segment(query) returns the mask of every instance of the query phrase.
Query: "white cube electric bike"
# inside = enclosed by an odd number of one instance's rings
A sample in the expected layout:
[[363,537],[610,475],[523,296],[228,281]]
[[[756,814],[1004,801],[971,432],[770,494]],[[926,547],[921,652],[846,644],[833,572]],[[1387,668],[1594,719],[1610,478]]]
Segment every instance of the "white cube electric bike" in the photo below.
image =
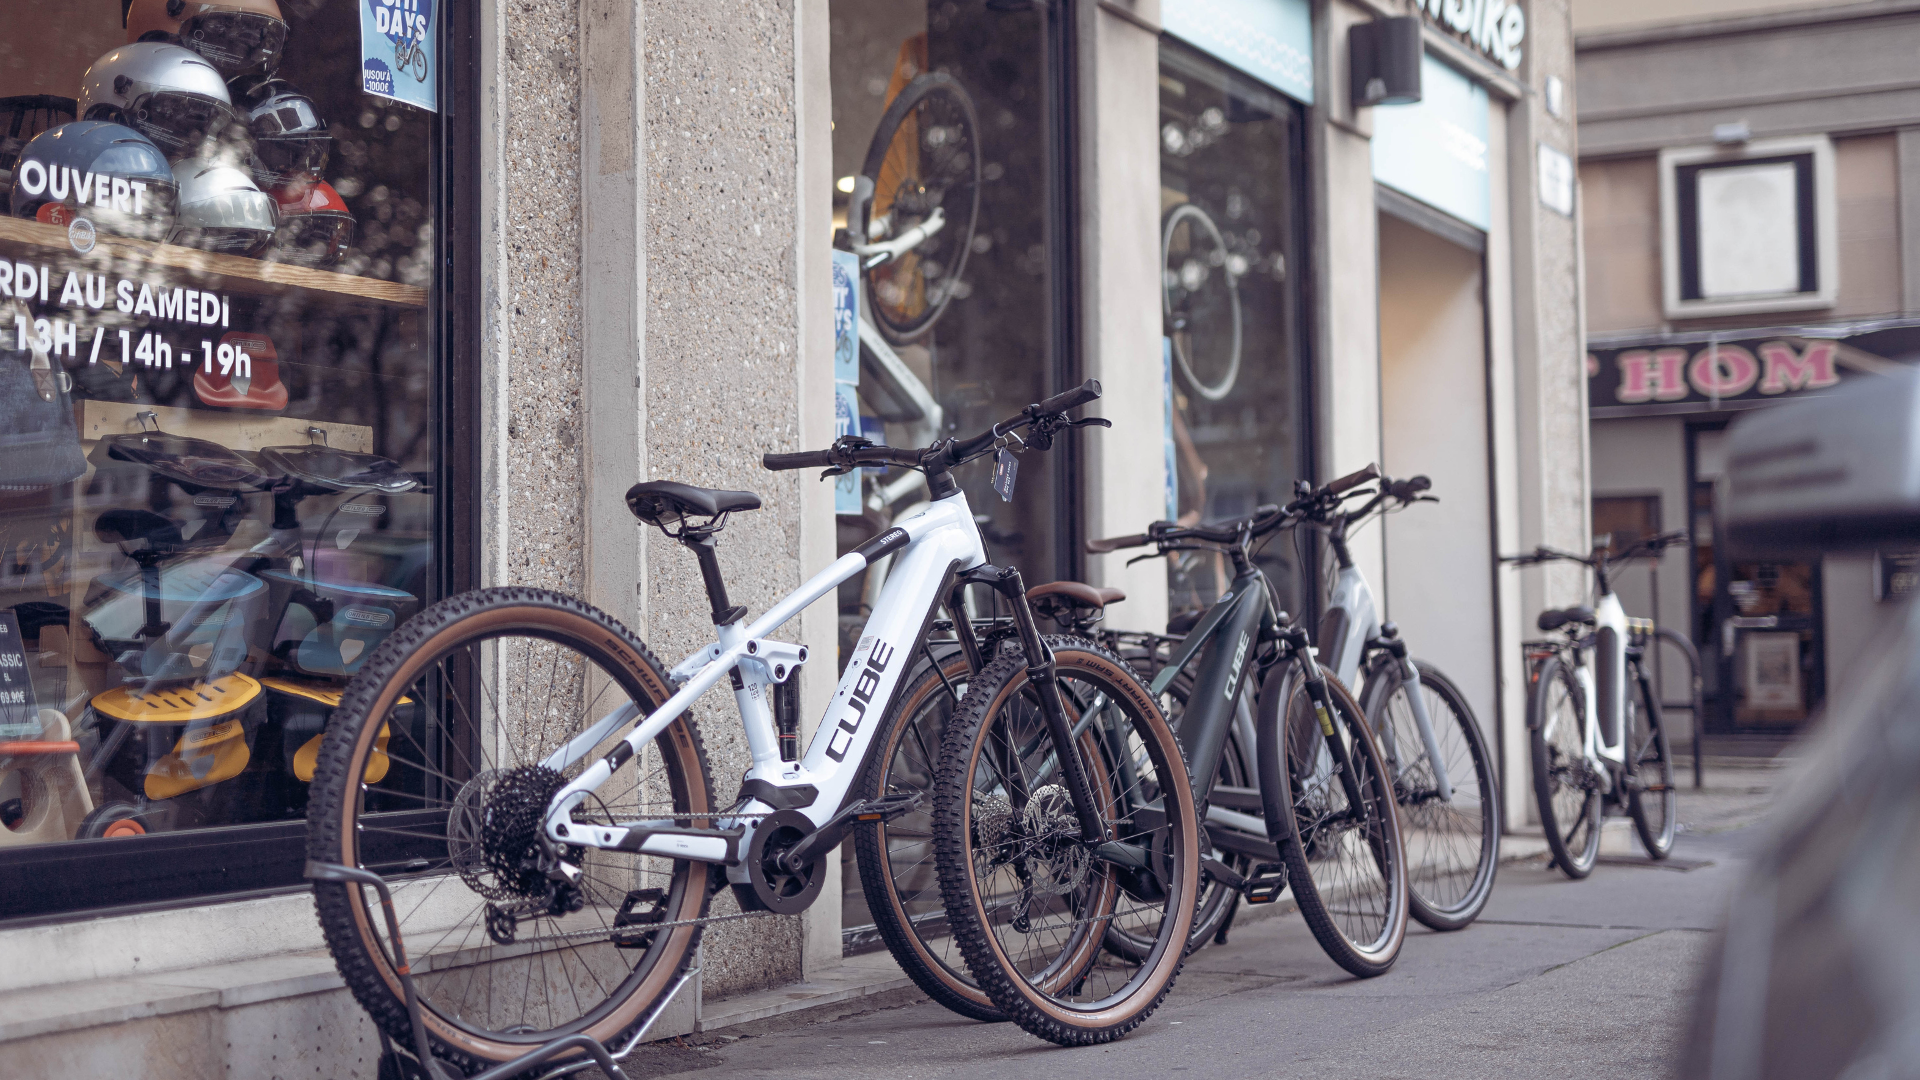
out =
[[[1066,411],[1100,396],[1091,380],[977,436],[910,451],[843,437],[828,451],[765,455],[770,470],[898,465],[926,473],[932,502],[833,563],[753,621],[728,598],[714,544],[729,514],[759,508],[756,495],[662,482],[636,484],[626,496],[632,512],[693,552],[702,571],[717,641],[666,670],[626,627],[574,598],[529,588],[485,588],[436,603],[375,648],[333,715],[316,773],[309,811],[309,850],[320,922],[346,983],[388,1037],[468,1071],[512,1061],[553,1042],[581,1035],[626,1053],[683,980],[705,926],[720,920],[801,913],[820,895],[832,851],[853,829],[916,809],[919,796],[858,798],[856,782],[913,654],[956,578],[1000,589],[1023,613],[1024,697],[1039,706],[1025,744],[998,752],[1055,761],[1047,786],[1018,794],[995,832],[1018,848],[1008,866],[1082,891],[1169,939],[1128,979],[1107,978],[1100,913],[1080,909],[1093,943],[1050,967],[1007,974],[1068,1026],[1108,1032],[1157,1002],[1176,970],[1198,876],[1197,829],[1173,732],[1142,690],[1138,707],[1103,710],[1126,764],[1181,778],[1154,814],[1120,821],[1099,757],[1055,752],[1082,739],[1054,651],[1035,631],[1017,571],[991,567],[954,467],[1014,445],[1044,450],[1066,429],[1105,421],[1068,419]],[[809,745],[800,753],[798,675],[813,659],[805,647],[769,636],[804,608],[889,554],[892,571]],[[717,799],[694,709],[704,694],[725,682],[731,689],[751,767],[733,798]],[[363,886],[369,871],[391,888],[391,929]],[[739,913],[709,913],[709,898],[729,885]],[[558,1069],[585,1061],[579,1050],[553,1058]],[[1143,903],[1167,916],[1142,922]]]

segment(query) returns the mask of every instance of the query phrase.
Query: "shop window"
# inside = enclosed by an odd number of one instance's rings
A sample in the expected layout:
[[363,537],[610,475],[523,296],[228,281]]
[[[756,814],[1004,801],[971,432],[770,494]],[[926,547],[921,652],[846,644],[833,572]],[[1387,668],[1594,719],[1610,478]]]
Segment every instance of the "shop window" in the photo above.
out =
[[0,42],[0,442],[0,818],[0,919],[297,884],[307,795],[320,735],[343,686],[381,640],[447,585],[441,438],[446,402],[436,319],[442,206],[437,23],[402,21],[399,3],[233,0],[223,4],[3,2],[9,31]]
[[[836,371],[839,430],[891,445],[924,446],[939,438],[975,433],[1064,387],[1071,374],[1064,124],[1065,29],[1059,5],[942,0],[830,0],[836,278],[842,294],[843,355]],[[1075,573],[1072,439],[1051,451],[1024,455],[1010,503],[993,492],[987,466],[962,469],[956,476],[981,522],[990,561],[1018,567],[1032,585]],[[841,481],[836,500],[840,552],[847,552],[927,501],[928,489],[917,471],[873,470]],[[847,657],[886,579],[884,563],[842,586],[839,601],[841,658]],[[878,944],[872,935],[848,844],[845,907],[850,947]],[[983,615],[991,598],[976,588]]]
[[1837,273],[1832,148],[1825,136],[1809,139],[1772,140],[1722,147],[1674,149],[1661,152],[1664,287],[1667,315],[1675,318],[1830,307],[1834,300]]
[[[1300,361],[1299,246],[1302,180],[1299,107],[1183,44],[1164,41],[1160,66],[1160,141],[1163,361],[1171,406],[1167,420],[1170,451],[1167,516],[1186,525],[1249,514],[1259,505],[1289,502],[1294,479],[1304,476],[1304,369]],[[1169,556],[1170,610],[1176,615],[1205,609],[1225,590],[1232,571],[1222,556],[1187,551]],[[1295,545],[1285,533],[1259,559],[1289,611],[1303,612]]]

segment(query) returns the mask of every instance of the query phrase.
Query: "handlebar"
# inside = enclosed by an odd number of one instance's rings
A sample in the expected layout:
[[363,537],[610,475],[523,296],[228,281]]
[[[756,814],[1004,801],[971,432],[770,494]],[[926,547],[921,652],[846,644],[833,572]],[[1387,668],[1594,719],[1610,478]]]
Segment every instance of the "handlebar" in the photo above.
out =
[[1364,483],[1381,478],[1376,464],[1370,464],[1362,469],[1328,483],[1323,490],[1328,495],[1340,495]]
[[1686,543],[1689,537],[1685,530],[1676,529],[1645,537],[1624,548],[1617,555],[1609,556],[1604,548],[1596,548],[1594,552],[1585,556],[1541,545],[1529,554],[1499,557],[1500,562],[1518,566],[1527,566],[1554,561],[1570,561],[1593,567],[1599,567],[1609,563],[1618,563],[1642,556],[1662,552],[1665,548]]
[[826,450],[763,454],[762,467],[775,472],[820,467],[835,475],[861,466],[893,466],[934,471],[950,468],[981,457],[1008,435],[1024,429],[1030,433],[1023,443],[1040,451],[1050,448],[1055,434],[1067,428],[1091,425],[1111,426],[1104,418],[1065,419],[1065,412],[1102,396],[1100,381],[1090,379],[1079,386],[1024,408],[1020,414],[992,426],[988,431],[964,440],[940,440],[928,447],[911,449],[878,445],[858,436],[843,436]]

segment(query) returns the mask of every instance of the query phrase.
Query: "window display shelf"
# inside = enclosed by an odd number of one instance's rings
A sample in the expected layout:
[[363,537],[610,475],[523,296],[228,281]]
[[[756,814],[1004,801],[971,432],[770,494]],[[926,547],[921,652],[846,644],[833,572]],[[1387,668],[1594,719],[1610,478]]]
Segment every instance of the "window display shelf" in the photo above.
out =
[[173,271],[184,276],[180,283],[217,291],[278,296],[300,289],[314,299],[402,308],[423,308],[427,302],[426,288],[128,238],[100,235],[91,251],[83,256],[72,248],[66,227],[33,221],[0,217],[0,258],[46,260],[60,270],[84,270],[130,277],[145,267]]

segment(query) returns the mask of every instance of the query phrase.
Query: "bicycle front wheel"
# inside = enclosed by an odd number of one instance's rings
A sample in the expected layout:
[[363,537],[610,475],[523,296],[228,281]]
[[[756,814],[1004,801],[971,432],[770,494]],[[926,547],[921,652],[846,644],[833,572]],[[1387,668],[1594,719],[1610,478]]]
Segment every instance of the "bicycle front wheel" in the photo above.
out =
[[[495,588],[455,596],[424,611],[375,648],[345,692],[319,684],[269,679],[278,690],[321,707],[335,705],[314,769],[308,819],[308,858],[370,870],[389,880],[433,1052],[469,1072],[513,1058],[561,1036],[581,1032],[611,1046],[636,1028],[694,957],[709,896],[707,865],[649,855],[571,848],[561,854],[581,871],[577,880],[553,880],[541,866],[546,850],[537,833],[554,794],[671,694],[665,673],[640,641],[610,617],[575,599],[528,588]],[[577,820],[671,821],[711,828],[715,809],[705,752],[697,732],[683,716],[629,759],[575,815]],[[355,884],[315,884],[315,902],[327,943],[351,992],[388,1035],[406,1045],[412,1036],[402,986],[392,965],[377,899]]]
[[1628,750],[1630,770],[1628,809],[1642,844],[1651,859],[1663,859],[1670,856],[1677,832],[1677,793],[1674,785],[1671,750],[1657,689],[1645,668],[1636,660],[1629,666],[1629,735]]
[[1364,713],[1336,677],[1323,671],[1330,712],[1320,713],[1303,679],[1294,672],[1275,670],[1262,690],[1257,737],[1259,780],[1270,833],[1278,838],[1295,900],[1314,935],[1332,960],[1357,977],[1383,975],[1394,963],[1405,936],[1408,913],[1407,861],[1392,783]]
[[1434,931],[1458,930],[1473,922],[1490,897],[1498,862],[1498,790],[1487,745],[1464,695],[1432,665],[1415,660],[1420,679],[1419,689],[1432,729],[1434,744],[1451,790],[1449,799],[1441,800],[1433,760],[1419,730],[1408,688],[1395,662],[1378,667],[1366,684],[1364,709],[1381,744],[1394,785],[1407,851],[1410,915]]
[[971,97],[953,76],[935,72],[916,77],[889,105],[876,130],[861,172],[876,188],[859,221],[848,222],[858,242],[869,243],[899,238],[920,227],[932,230],[916,246],[866,272],[869,312],[885,338],[899,345],[924,337],[954,298],[966,291],[961,279],[970,252],[978,213],[982,165],[978,123]]
[[859,798],[922,792],[921,809],[856,832],[854,842],[864,898],[876,926],[896,961],[927,996],[960,1015],[986,1022],[1004,1021],[1006,1016],[971,976],[948,924],[935,865],[932,828],[935,767],[948,726],[971,677],[964,656],[955,655],[937,663],[922,660],[887,715],[870,758],[858,782]]
[[[947,915],[971,972],[996,1005],[1025,1030],[1061,1045],[1103,1044],[1143,1023],[1165,997],[1182,965],[1198,892],[1200,855],[1192,792],[1172,728],[1134,671],[1112,653],[1082,638],[1048,637],[1064,710],[1076,733],[1067,748],[1055,744],[1022,650],[1011,646],[976,676],[947,732],[937,773],[934,828],[938,866]],[[1106,836],[1085,839],[1061,763],[1077,757]],[[1110,932],[1149,944],[1141,957],[1105,946]]]
[[1554,862],[1571,879],[1588,877],[1597,859],[1601,836],[1602,807],[1599,786],[1585,756],[1586,724],[1584,696],[1570,668],[1556,655],[1543,660],[1534,672],[1527,717],[1532,749],[1533,784],[1544,834]]

